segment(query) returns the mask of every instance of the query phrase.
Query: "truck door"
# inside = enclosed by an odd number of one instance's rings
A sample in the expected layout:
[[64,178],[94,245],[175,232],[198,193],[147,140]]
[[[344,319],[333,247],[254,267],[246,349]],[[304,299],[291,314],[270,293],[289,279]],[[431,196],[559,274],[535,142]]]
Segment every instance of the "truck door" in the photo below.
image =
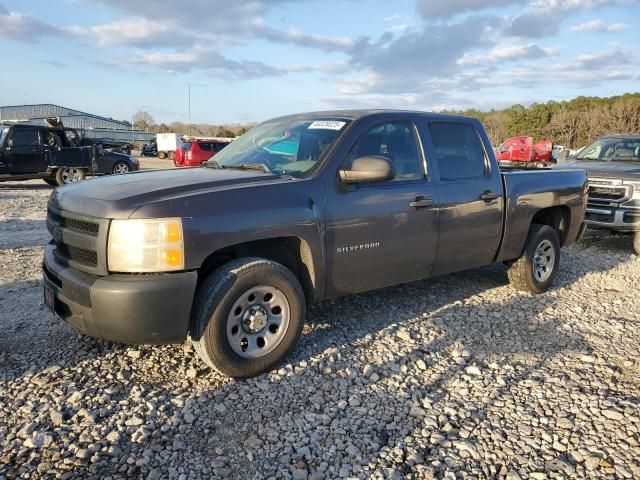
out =
[[341,168],[348,168],[354,159],[370,155],[382,155],[391,161],[396,171],[395,179],[384,182],[346,186],[339,180],[335,167],[327,170],[325,175],[326,209],[327,292],[329,296],[359,292],[428,277],[434,263],[438,233],[437,229],[438,205],[436,188],[425,172],[425,161],[421,144],[415,125],[408,121],[370,121],[359,126],[346,157],[341,159]]
[[491,162],[475,124],[453,121],[432,121],[421,126],[429,138],[429,154],[438,171],[437,191],[440,204],[439,230],[440,232],[433,274],[441,274],[486,265],[492,263],[498,250],[502,233],[503,191],[501,175],[496,164]]
[[8,146],[7,142],[10,131],[10,127],[6,127],[0,126],[0,174],[6,174],[10,173],[10,167],[8,163],[8,157],[5,153]]
[[37,127],[31,128],[16,128],[12,129],[5,152],[5,162],[9,167],[9,173],[14,174],[31,174],[40,173],[46,171],[47,165],[45,154],[45,147],[41,138]]

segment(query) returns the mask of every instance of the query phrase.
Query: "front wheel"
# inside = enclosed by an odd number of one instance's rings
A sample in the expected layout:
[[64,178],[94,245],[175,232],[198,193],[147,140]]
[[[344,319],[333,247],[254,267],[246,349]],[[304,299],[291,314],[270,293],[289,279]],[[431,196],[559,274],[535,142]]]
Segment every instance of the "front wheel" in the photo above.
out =
[[57,185],[64,185],[78,182],[84,179],[86,175],[86,173],[83,169],[71,167],[62,167],[57,170],[55,177]]
[[129,166],[126,162],[122,162],[120,161],[115,164],[112,170],[113,175],[114,174],[124,174],[129,172],[130,170]]
[[199,356],[209,366],[227,376],[243,378],[252,377],[268,370],[280,362],[295,345],[302,332],[306,308],[304,295],[299,282],[292,272],[280,264],[269,260],[257,258],[243,258],[226,264],[207,278],[197,293],[192,316],[192,341]]
[[165,159],[166,157],[166,153],[162,151],[158,152],[157,153],[157,157],[160,159]]
[[553,228],[546,225],[534,224],[530,229],[522,257],[512,264],[508,271],[508,275],[511,285],[516,289],[536,294],[542,293],[548,290],[556,275],[560,261],[560,246],[557,232]]

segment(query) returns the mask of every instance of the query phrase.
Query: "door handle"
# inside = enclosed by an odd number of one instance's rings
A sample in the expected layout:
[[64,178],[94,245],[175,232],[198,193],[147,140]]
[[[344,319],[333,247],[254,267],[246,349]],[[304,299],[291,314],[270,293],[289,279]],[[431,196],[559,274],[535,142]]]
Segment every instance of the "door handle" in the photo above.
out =
[[418,209],[423,208],[427,208],[433,206],[433,200],[430,198],[422,196],[417,196],[414,201],[410,202],[409,206],[412,208]]
[[480,199],[488,203],[501,197],[501,194],[487,190],[486,190],[481,194],[479,195],[479,199]]

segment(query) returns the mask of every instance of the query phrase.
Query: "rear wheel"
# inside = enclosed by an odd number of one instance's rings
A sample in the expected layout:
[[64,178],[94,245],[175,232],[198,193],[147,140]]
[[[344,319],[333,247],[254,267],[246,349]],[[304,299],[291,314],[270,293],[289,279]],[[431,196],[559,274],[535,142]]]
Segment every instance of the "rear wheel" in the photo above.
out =
[[269,260],[257,258],[245,258],[228,263],[208,277],[198,291],[192,316],[192,340],[199,356],[208,365],[226,376],[246,378],[254,376],[270,369],[282,360],[293,347],[301,334],[305,315],[305,298],[299,282],[292,272],[280,264]]
[[126,162],[118,161],[114,166],[112,170],[113,175],[114,174],[124,174],[129,172],[130,170],[129,166]]
[[168,158],[173,161],[175,158],[175,151],[170,151],[168,154]]
[[73,167],[62,167],[57,170],[55,175],[57,185],[63,185],[67,184],[76,183],[84,179],[87,173],[82,169]]
[[522,257],[512,264],[508,271],[508,275],[510,282],[514,288],[536,294],[542,293],[548,290],[556,275],[560,261],[560,246],[557,232],[550,226],[534,224],[530,229]]

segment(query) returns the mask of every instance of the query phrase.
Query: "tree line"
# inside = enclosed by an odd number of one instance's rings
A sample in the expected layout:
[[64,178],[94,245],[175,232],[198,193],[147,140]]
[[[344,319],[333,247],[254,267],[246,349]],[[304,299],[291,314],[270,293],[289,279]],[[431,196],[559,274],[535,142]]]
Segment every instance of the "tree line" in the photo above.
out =
[[[624,95],[603,98],[580,96],[568,101],[550,101],[546,103],[534,103],[527,107],[517,104],[505,109],[484,112],[474,109],[444,112],[476,117],[482,121],[494,145],[498,145],[508,138],[515,136],[532,136],[534,141],[549,140],[569,148],[577,148],[585,145],[602,135],[612,133],[640,133],[640,93],[629,93]],[[176,132],[185,135],[189,134],[189,125],[181,122],[155,124],[150,114],[140,111],[133,116],[133,125],[142,130],[158,133]],[[247,131],[252,125],[225,125],[191,124],[191,135],[207,137],[236,137]]]
[[140,111],[134,114],[132,123],[135,128],[145,131],[155,133],[169,133],[174,132],[182,135],[186,135],[190,134],[196,137],[222,137],[231,138],[241,135],[251,128],[253,125],[230,124],[226,125],[202,124],[191,124],[191,129],[187,123],[180,122],[162,123],[156,124],[152,116],[148,112]]
[[505,109],[483,112],[473,109],[447,113],[458,113],[478,118],[482,121],[494,145],[498,145],[508,138],[515,136],[532,136],[534,141],[545,140],[571,148],[582,147],[602,135],[613,133],[640,133],[640,93],[627,94],[605,98],[580,96],[568,101],[550,101],[546,103],[535,103],[527,107],[517,104]]

